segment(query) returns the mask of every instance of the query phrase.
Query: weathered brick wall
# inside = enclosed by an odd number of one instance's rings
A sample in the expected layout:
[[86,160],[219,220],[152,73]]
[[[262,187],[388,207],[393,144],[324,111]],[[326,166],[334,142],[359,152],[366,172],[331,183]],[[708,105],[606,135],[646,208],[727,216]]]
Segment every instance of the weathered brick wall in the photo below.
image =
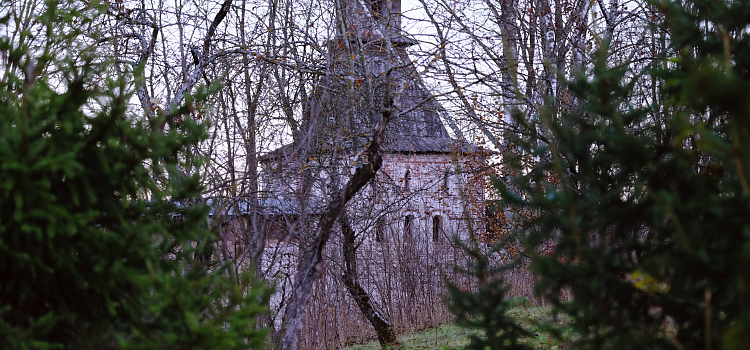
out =
[[[390,215],[390,221],[402,222],[403,227],[406,223],[406,216],[411,215],[411,228],[430,234],[435,230],[435,216],[439,217],[441,235],[450,237],[455,234],[463,238],[468,238],[468,224],[476,231],[482,231],[481,218],[484,193],[484,175],[464,157],[459,156],[454,163],[452,154],[385,154],[381,177],[387,177],[393,180],[396,186],[404,190],[400,194],[408,199],[399,212]],[[399,192],[392,195],[398,196]]]
[[[484,163],[462,155],[455,160],[451,154],[387,153],[381,170],[374,181],[363,188],[347,207],[346,216],[356,233],[358,268],[360,282],[375,303],[390,319],[399,331],[426,327],[448,321],[451,317],[442,303],[442,296],[446,291],[442,279],[461,280],[460,276],[451,275],[453,263],[465,260],[464,253],[451,242],[453,237],[468,238],[470,229],[482,231],[483,196],[484,180],[481,168]],[[334,233],[325,250],[323,278],[317,281],[305,314],[305,326],[300,335],[300,348],[305,349],[336,348],[342,345],[372,339],[374,333],[341,283],[342,250],[339,233]],[[319,213],[314,209],[308,208],[299,214],[294,213],[265,215],[272,222],[257,226],[277,229],[285,234],[271,235],[261,261],[261,274],[274,283],[278,291],[271,300],[273,312],[272,322],[278,329],[291,286],[300,247],[315,231]],[[331,172],[340,171],[344,182],[349,169],[342,167],[326,167],[324,160],[310,157],[306,162],[288,162],[282,165],[265,163],[277,167],[271,186],[267,186],[266,203],[275,203],[282,207],[310,195],[323,205],[330,199]],[[308,183],[304,188],[297,188],[302,183]]]
[[[385,215],[386,224],[403,223],[408,215],[412,218],[411,226],[429,232],[433,231],[435,216],[439,217],[441,230],[451,235],[457,233],[466,238],[465,232],[459,232],[463,220],[465,229],[467,216],[476,224],[475,230],[482,230],[480,223],[483,212],[484,187],[485,179],[479,165],[471,157],[457,156],[456,162],[450,153],[425,154],[405,153],[385,153],[383,165],[372,186],[364,187],[349,207],[352,215],[359,215],[358,211],[367,210],[367,221]],[[285,161],[282,165],[270,163],[264,164],[263,196],[268,199],[269,206],[282,206],[278,210],[298,209],[302,202],[308,202],[307,213],[311,214],[325,206],[330,197],[332,167],[320,160],[311,158],[306,162]],[[362,230],[374,225],[370,222],[360,224]],[[347,180],[342,176],[339,181]],[[342,164],[350,163],[343,160]]]

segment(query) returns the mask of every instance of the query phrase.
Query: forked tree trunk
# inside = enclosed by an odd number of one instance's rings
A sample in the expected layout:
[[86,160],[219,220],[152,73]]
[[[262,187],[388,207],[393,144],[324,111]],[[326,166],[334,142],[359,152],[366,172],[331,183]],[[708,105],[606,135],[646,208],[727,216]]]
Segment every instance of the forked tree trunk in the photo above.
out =
[[[322,256],[324,248],[330,237],[334,226],[339,220],[348,201],[366,184],[373,178],[382,165],[382,156],[380,148],[384,140],[386,127],[391,119],[393,104],[390,94],[390,89],[386,88],[381,120],[376,126],[370,143],[363,153],[365,161],[356,169],[354,173],[334,197],[333,201],[327,206],[319,222],[316,237],[300,256],[297,271],[294,280],[294,285],[284,314],[280,332],[281,340],[276,347],[285,350],[297,350],[298,334],[302,324],[302,318],[314,281],[321,276],[323,268],[323,261]],[[390,69],[386,74],[386,81],[390,81]]]
[[364,288],[359,283],[358,278],[356,254],[355,235],[354,231],[349,223],[346,213],[343,213],[340,223],[342,234],[342,250],[345,266],[344,274],[342,278],[345,286],[361,311],[374,328],[377,334],[380,345],[384,348],[388,345],[395,345],[399,343],[392,324],[384,313],[379,310],[373,304],[370,297]]

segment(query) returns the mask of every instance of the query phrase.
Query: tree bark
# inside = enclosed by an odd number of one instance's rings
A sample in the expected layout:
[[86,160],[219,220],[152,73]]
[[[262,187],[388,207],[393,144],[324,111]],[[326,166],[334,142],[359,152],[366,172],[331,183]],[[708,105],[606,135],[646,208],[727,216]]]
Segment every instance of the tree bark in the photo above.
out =
[[215,33],[217,28],[226,16],[230,9],[233,0],[225,0],[222,5],[219,11],[214,18],[209,28],[203,43],[202,50],[202,54],[198,63],[191,74],[187,76],[180,89],[176,91],[176,94],[168,104],[169,110],[176,107],[184,98],[186,93],[188,93],[195,86],[206,67],[210,62],[209,56],[211,41]]
[[342,251],[344,259],[345,269],[344,274],[342,278],[345,286],[361,311],[374,328],[377,334],[380,345],[384,348],[388,345],[394,345],[398,344],[398,340],[392,325],[387,316],[372,304],[371,299],[367,292],[361,285],[358,280],[355,238],[355,233],[350,224],[346,213],[344,212],[340,221],[342,233]]
[[[322,253],[331,235],[334,224],[339,220],[348,201],[365,185],[373,178],[382,165],[382,156],[380,147],[384,140],[386,127],[391,118],[393,105],[390,95],[390,89],[386,89],[381,120],[376,126],[374,134],[371,141],[364,151],[364,160],[344,186],[340,189],[332,201],[327,207],[319,222],[316,238],[301,255],[290,299],[285,310],[280,332],[282,339],[276,348],[286,350],[297,350],[298,332],[301,326],[303,313],[315,280],[320,277],[323,269]],[[386,75],[386,81],[390,81],[390,70]]]

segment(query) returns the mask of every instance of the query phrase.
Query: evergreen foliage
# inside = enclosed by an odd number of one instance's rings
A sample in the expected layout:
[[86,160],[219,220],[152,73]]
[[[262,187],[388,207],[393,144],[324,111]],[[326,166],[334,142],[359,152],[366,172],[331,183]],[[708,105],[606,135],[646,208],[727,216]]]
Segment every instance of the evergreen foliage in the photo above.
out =
[[[470,328],[484,330],[483,334],[470,334],[471,349],[527,349],[528,347],[518,342],[520,338],[531,334],[515,321],[507,312],[517,305],[517,300],[504,298],[509,288],[502,279],[502,273],[507,270],[513,268],[515,264],[499,266],[494,266],[489,257],[475,246],[467,245],[457,240],[458,245],[470,255],[468,268],[459,270],[462,275],[475,277],[477,282],[475,291],[464,291],[458,286],[447,280],[447,287],[449,294],[449,309],[456,317],[455,321],[458,325]],[[508,242],[503,241],[500,245]]]
[[[554,306],[555,312],[567,314],[574,334],[569,340],[576,349],[741,349],[750,342],[750,187],[750,31],[750,3],[743,1],[690,0],[653,2],[663,19],[658,28],[670,37],[672,58],[647,72],[663,84],[654,104],[645,106],[630,102],[637,87],[627,81],[625,67],[607,67],[606,43],[590,69],[568,85],[571,91],[582,103],[582,114],[569,114],[547,109],[535,120],[516,118],[528,135],[516,141],[524,156],[535,156],[539,161],[532,168],[521,167],[520,156],[514,164],[519,175],[514,184],[520,195],[501,186],[505,203],[538,213],[517,235],[531,259],[531,268],[538,275],[537,292]],[[486,306],[485,297],[504,297],[501,281],[494,282],[494,296],[483,289],[481,273],[477,293],[454,291],[459,320],[477,316],[476,326],[491,334],[507,321],[501,302]],[[471,248],[480,264],[489,259]],[[551,243],[555,246],[553,253],[538,248]],[[486,344],[476,341],[470,348],[484,349]],[[573,294],[570,301],[560,297],[564,291]],[[552,333],[562,338],[562,329]]]
[[[196,173],[186,176],[177,167],[183,166],[185,151],[206,137],[204,128],[189,118],[175,122],[192,108],[191,97],[182,108],[150,118],[137,117],[127,109],[134,88],[132,82],[142,71],[114,78],[108,75],[109,64],[101,62],[90,49],[70,50],[72,56],[56,57],[52,49],[56,42],[97,42],[74,30],[66,32],[56,29],[76,27],[72,23],[92,22],[101,9],[90,4],[84,9],[64,9],[51,0],[35,19],[47,27],[44,45],[33,47],[1,37],[0,50],[6,58],[0,90],[0,345],[8,349],[240,349],[260,347],[267,331],[256,327],[255,318],[265,312],[270,291],[246,275],[228,277],[232,270],[210,265],[207,260],[215,234],[208,226],[208,208],[203,204],[179,205],[200,198],[200,176]],[[204,88],[195,95],[196,101],[205,98],[207,92]],[[56,70],[59,74],[52,77],[42,72]],[[9,24],[6,16],[0,26]]]

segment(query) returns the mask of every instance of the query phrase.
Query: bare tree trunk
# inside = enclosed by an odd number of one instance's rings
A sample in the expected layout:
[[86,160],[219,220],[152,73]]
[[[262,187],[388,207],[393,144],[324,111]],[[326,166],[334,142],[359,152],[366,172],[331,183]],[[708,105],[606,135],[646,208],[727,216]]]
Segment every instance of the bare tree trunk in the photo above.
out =
[[185,77],[185,80],[179,90],[176,91],[174,96],[168,104],[169,109],[175,108],[184,98],[186,93],[188,93],[196,84],[211,60],[209,56],[210,48],[212,40],[217,28],[227,15],[231,7],[233,0],[225,0],[222,4],[221,8],[214,18],[208,30],[203,42],[202,50],[199,62],[196,66],[191,74]]
[[[419,0],[433,25],[438,36],[440,50],[439,55],[444,66],[445,72],[451,85],[461,101],[464,108],[471,118],[476,121],[480,120],[462,89],[459,85],[451,68],[452,64],[448,59],[446,47],[448,43],[443,33],[442,29],[424,0]],[[499,147],[499,141],[492,132],[489,131],[483,123],[477,123],[477,125],[486,137],[497,147]],[[450,115],[446,115],[446,119],[456,135],[462,142],[466,142],[464,135],[458,127],[453,119]]]
[[[571,73],[574,75],[581,73],[585,69],[584,64],[584,59],[586,55],[586,44],[588,27],[586,22],[590,5],[590,1],[581,1],[571,19],[573,22],[573,26],[571,44],[572,51],[571,64]],[[570,112],[578,114],[582,113],[582,107],[579,99],[571,97],[571,105]]]
[[548,85],[542,92],[544,98],[549,98],[554,101],[557,97],[556,95],[557,89],[557,73],[558,75],[557,59],[555,56],[555,32],[551,6],[548,0],[537,0],[537,9],[539,13],[539,27],[542,34],[541,39],[543,57],[543,61],[545,68],[545,79]]
[[345,286],[361,311],[367,319],[373,326],[377,334],[378,340],[381,346],[385,348],[386,345],[395,345],[399,343],[392,324],[386,315],[382,312],[371,302],[371,298],[358,281],[358,277],[355,238],[355,233],[350,224],[346,213],[344,212],[340,221],[343,239],[342,242],[342,253],[344,258],[345,270],[342,278]]
[[[297,350],[298,334],[302,324],[302,317],[315,280],[320,277],[323,269],[322,253],[331,235],[334,225],[339,219],[348,201],[365,185],[373,178],[382,165],[382,156],[380,148],[384,140],[386,128],[391,118],[393,105],[390,95],[390,89],[386,88],[381,120],[377,125],[369,147],[363,152],[364,160],[344,186],[340,189],[324,212],[319,222],[316,237],[300,257],[289,302],[285,310],[280,332],[282,338],[277,348],[285,350]],[[386,81],[390,81],[390,70],[386,76]]]

